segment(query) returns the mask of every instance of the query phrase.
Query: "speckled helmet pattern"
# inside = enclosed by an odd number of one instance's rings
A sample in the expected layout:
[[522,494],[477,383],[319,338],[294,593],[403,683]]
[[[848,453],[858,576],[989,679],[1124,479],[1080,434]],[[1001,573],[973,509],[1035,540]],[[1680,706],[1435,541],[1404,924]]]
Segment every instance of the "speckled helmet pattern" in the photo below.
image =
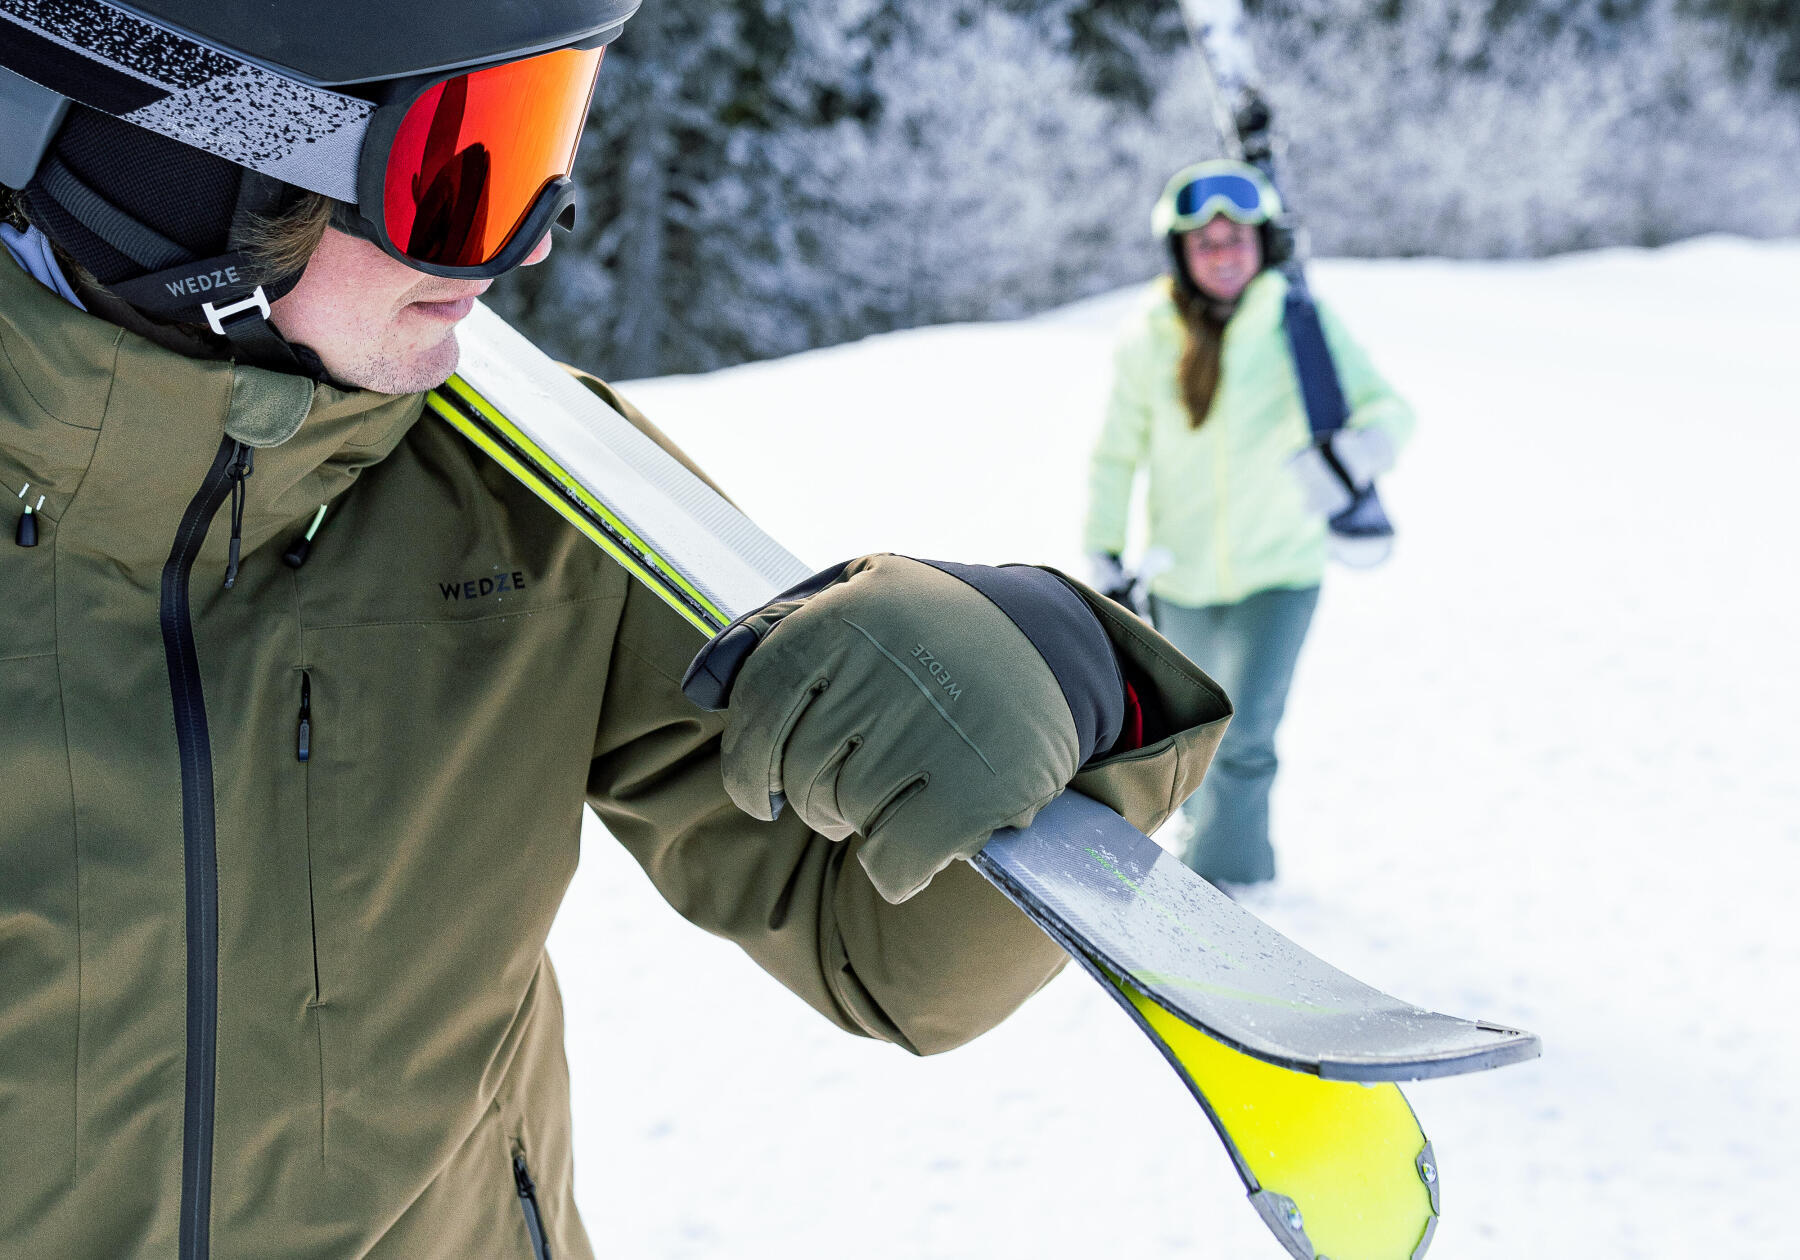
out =
[[374,104],[276,73],[96,0],[0,0],[0,65],[81,104],[295,186],[354,203],[357,161]]
[[636,9],[639,0],[439,0],[427,9],[415,0],[134,0],[129,8],[104,0],[0,0],[0,181],[17,190],[31,221],[112,293],[155,321],[208,326],[246,357],[292,371],[293,356],[268,323],[270,306],[299,276],[263,274],[245,249],[252,232],[312,192],[334,200],[333,226],[363,236],[409,266],[435,275],[492,278],[520,264],[555,223],[572,223],[574,154],[604,49]]

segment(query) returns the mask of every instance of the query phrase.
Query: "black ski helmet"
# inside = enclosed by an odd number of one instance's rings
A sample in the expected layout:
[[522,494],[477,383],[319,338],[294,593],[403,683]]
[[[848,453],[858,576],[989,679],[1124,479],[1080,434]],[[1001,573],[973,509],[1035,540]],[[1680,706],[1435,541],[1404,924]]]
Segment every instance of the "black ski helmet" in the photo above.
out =
[[33,222],[103,284],[154,320],[211,325],[240,356],[292,371],[306,368],[267,323],[268,306],[300,277],[258,275],[243,251],[247,228],[293,207],[308,190],[336,200],[334,223],[376,239],[388,252],[437,275],[494,275],[516,264],[573,203],[570,181],[540,190],[528,216],[502,226],[513,236],[495,257],[414,259],[386,238],[379,173],[371,179],[367,160],[378,146],[393,146],[407,105],[449,81],[563,50],[593,50],[612,40],[638,6],[638,0],[319,0],[304,5],[252,0],[134,0],[129,8],[106,0],[0,0],[0,183],[16,190]]
[[1291,230],[1287,227],[1282,199],[1266,171],[1249,162],[1223,158],[1203,161],[1183,168],[1170,178],[1152,210],[1152,230],[1168,248],[1172,275],[1179,290],[1187,296],[1203,296],[1188,272],[1180,237],[1220,215],[1257,228],[1264,269],[1281,266],[1292,254]]

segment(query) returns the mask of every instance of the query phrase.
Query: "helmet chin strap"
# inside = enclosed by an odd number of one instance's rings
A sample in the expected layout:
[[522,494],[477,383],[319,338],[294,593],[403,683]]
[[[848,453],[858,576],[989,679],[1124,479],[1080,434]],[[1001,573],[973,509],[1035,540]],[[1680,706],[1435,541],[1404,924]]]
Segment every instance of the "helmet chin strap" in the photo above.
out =
[[116,205],[80,178],[53,153],[45,157],[28,191],[49,199],[101,241],[145,270],[146,274],[105,284],[109,291],[152,321],[201,325],[229,343],[234,360],[271,370],[321,380],[327,379],[322,363],[310,348],[288,342],[271,323],[272,303],[296,287],[301,271],[268,280],[246,247],[253,226],[279,214],[294,194],[290,186],[247,169],[239,181],[224,253],[200,258]]

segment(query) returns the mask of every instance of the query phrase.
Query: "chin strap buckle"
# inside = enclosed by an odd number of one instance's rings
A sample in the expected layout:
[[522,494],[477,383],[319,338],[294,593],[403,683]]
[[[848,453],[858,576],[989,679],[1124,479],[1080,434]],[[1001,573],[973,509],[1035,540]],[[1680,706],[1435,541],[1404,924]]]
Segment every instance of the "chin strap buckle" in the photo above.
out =
[[211,330],[222,337],[228,335],[224,320],[255,310],[262,319],[269,320],[271,313],[271,307],[263,287],[259,284],[250,295],[238,301],[217,307],[211,300],[203,303],[201,309]]

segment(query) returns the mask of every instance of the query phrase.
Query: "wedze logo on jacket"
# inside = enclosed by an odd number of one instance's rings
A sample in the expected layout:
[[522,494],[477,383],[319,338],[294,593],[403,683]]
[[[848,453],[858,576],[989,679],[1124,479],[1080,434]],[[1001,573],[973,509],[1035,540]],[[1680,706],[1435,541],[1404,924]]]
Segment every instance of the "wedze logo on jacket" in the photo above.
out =
[[522,571],[514,571],[472,579],[437,583],[445,601],[463,600],[470,601],[509,592],[523,591],[527,586],[526,578]]

